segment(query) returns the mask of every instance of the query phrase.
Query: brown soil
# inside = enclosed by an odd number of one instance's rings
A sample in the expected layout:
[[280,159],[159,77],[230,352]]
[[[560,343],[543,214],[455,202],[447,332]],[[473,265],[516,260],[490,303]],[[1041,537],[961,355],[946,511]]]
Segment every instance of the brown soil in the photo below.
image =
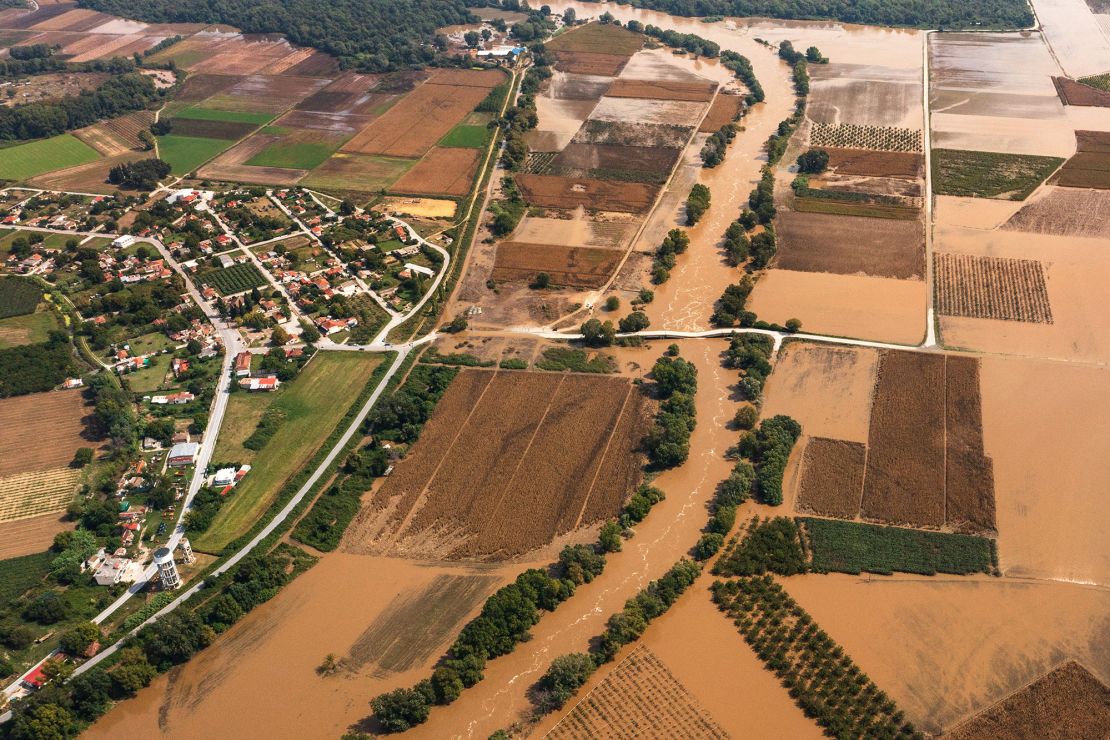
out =
[[696,699],[675,677],[665,664],[647,647],[640,645],[632,650],[603,681],[582,698],[545,737],[571,740],[601,738],[656,737],[710,738],[724,739],[730,737],[698,703]]
[[311,111],[294,110],[284,115],[273,124],[280,127],[290,127],[318,131],[331,135],[344,136],[350,136],[362,129],[372,121],[374,117],[367,115],[351,115],[339,113],[335,114]]
[[507,80],[506,74],[499,69],[478,70],[445,68],[434,71],[430,80],[432,83],[445,85],[478,87],[489,90]]
[[797,511],[833,517],[851,519],[856,517],[859,511],[863,485],[866,449],[863,444],[824,438],[812,438],[806,443],[802,459],[799,489],[795,507]]
[[1099,107],[1110,107],[1110,93],[1064,77],[1054,76],[1052,80],[1063,105]]
[[1074,236],[1098,238],[1110,238],[1110,194],[1104,191],[1051,187],[1045,187],[1041,195],[1035,196],[1001,227],[1008,230],[1063,236]]
[[133,150],[141,150],[143,146],[138,137],[139,131],[149,127],[153,120],[153,114],[148,111],[141,111],[96,124],[74,132],[75,136],[91,146],[104,156],[117,156]]
[[199,102],[224,91],[232,87],[242,78],[233,76],[212,74],[193,74],[188,76],[175,96],[175,100],[183,102]]
[[555,63],[555,69],[560,72],[604,76],[617,76],[628,61],[629,56],[599,53],[580,52],[554,51]]
[[860,274],[875,277],[921,280],[925,274],[924,257],[924,234],[919,220],[874,219],[815,213],[784,211],[776,217],[776,232],[778,239],[777,268],[809,272],[828,272],[847,275]]
[[553,208],[572,209],[581,206],[591,210],[640,213],[648,210],[654,202],[659,186],[641,183],[616,182],[543,175],[520,174],[516,176],[516,182],[525,200],[533,205]]
[[978,533],[995,531],[995,491],[992,460],[984,454],[982,411],[980,387],[980,362],[977,358],[948,355],[945,362],[945,519],[947,526],[959,532]]
[[447,85],[425,83],[410,93],[348,142],[342,150],[350,152],[408,157],[421,157],[481,102],[489,93],[486,87]]
[[274,75],[253,74],[241,78],[230,88],[209,98],[205,104],[207,107],[238,111],[277,113],[288,109],[325,86],[329,81],[324,79]]
[[605,94],[613,81],[612,77],[602,76],[579,75],[555,71],[542,88],[542,95],[550,98],[563,100],[596,101]]
[[619,123],[634,121],[642,124],[661,125],[675,125],[692,130],[698,126],[707,108],[706,103],[677,100],[661,100],[625,97],[621,98],[607,96],[600,99],[590,115],[590,119]]
[[330,77],[340,72],[338,60],[331,56],[321,52],[314,52],[309,56],[285,71],[284,74],[299,76],[322,77]]
[[[517,556],[545,545],[554,538],[617,513],[637,481],[640,472],[623,464],[635,454],[643,424],[623,424],[624,414],[638,418],[643,412],[642,397],[625,378],[535,373],[496,373],[463,369],[439,403],[416,448],[395,470],[348,530],[342,548],[348,552],[388,552],[430,557],[494,560]],[[609,475],[613,466],[620,466],[623,475]]]
[[691,128],[677,125],[593,120],[587,120],[574,135],[572,142],[586,144],[610,144],[622,146],[651,147],[660,147],[680,149],[685,148],[690,138]]
[[469,192],[483,152],[479,149],[434,147],[389,189],[401,193],[448,195],[463,196]]
[[1052,324],[1053,320],[1043,266],[1039,261],[991,257],[935,253],[934,258],[936,304],[938,313],[947,315]]
[[183,118],[175,118],[171,120],[172,132],[180,135],[229,140],[236,141],[257,128],[257,124],[250,123]]
[[75,529],[76,522],[68,520],[64,513],[56,512],[13,521],[0,522],[0,560],[43,552],[51,547],[55,535],[60,532]]
[[62,4],[46,5],[39,5],[38,9],[29,13],[13,14],[11,18],[6,18],[3,24],[3,28],[20,29],[26,29],[67,12],[74,7],[70,4]]
[[98,437],[91,431],[92,413],[79,390],[39,393],[0,400],[0,447],[12,454],[0,455],[0,477],[9,476],[16,473],[48,469],[66,465],[71,462],[77,449],[81,447],[99,448]]
[[679,150],[655,147],[579,144],[571,143],[553,159],[547,170],[564,176],[593,177],[600,179],[632,180],[662,183],[668,177],[680,154]]
[[644,36],[611,24],[590,23],[570,30],[546,42],[546,48],[555,51],[618,54],[629,57],[643,46]]
[[715,98],[699,127],[699,133],[714,133],[722,127],[739,119],[744,105],[744,97],[740,95],[721,93]]
[[945,407],[943,392],[945,360],[943,356],[923,353],[884,352],[880,359],[868,444],[868,455],[861,510],[865,518],[886,522],[939,528],[945,521],[944,483]]
[[883,152],[860,149],[848,149],[825,147],[824,149],[829,155],[829,168],[839,174],[851,175],[882,176],[917,178],[921,176],[923,165],[923,155],[910,152]]
[[614,81],[605,94],[610,97],[643,98],[663,100],[706,102],[712,100],[717,86],[715,82],[709,81],[692,82],[671,80],[637,80],[621,78]]
[[1081,740],[1110,736],[1110,689],[1074,660],[1060,667],[944,735],[947,740]]
[[1051,183],[1066,187],[1091,188],[1103,190],[1110,189],[1110,152],[1094,151],[1079,151],[1068,160],[1051,180]]
[[499,243],[492,276],[493,280],[500,281],[533,281],[540,272],[547,273],[553,285],[579,287],[599,287],[605,283],[621,259],[621,251],[611,249],[540,244],[527,244],[513,241]]

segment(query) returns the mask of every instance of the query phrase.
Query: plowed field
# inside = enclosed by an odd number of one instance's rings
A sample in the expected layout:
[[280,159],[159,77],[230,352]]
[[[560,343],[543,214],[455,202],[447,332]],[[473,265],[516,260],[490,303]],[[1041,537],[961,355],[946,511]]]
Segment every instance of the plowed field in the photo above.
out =
[[744,105],[744,99],[741,95],[719,94],[714,100],[700,126],[699,131],[703,133],[711,133],[716,131],[726,124],[736,121],[739,117]]
[[945,365],[946,445],[945,460],[945,517],[947,526],[957,531],[978,533],[995,530],[995,511],[993,461],[984,454],[979,366],[979,360],[969,357],[947,356]]
[[1103,91],[1064,77],[1054,76],[1052,79],[1061,100],[1065,105],[1099,107],[1110,107],[1110,93]]
[[511,281],[518,280],[533,281],[539,272],[547,272],[553,285],[576,287],[599,287],[604,284],[621,259],[622,251],[610,249],[541,244],[526,244],[518,242],[504,242],[498,245],[492,278],[496,280]]
[[463,369],[440,401],[417,446],[400,464],[354,521],[342,545],[347,552],[475,560],[497,560],[518,556],[547,544],[554,538],[615,514],[640,478],[640,459],[635,450],[643,431],[643,397],[627,379],[569,374],[505,373]]
[[841,518],[854,518],[858,514],[862,492],[866,454],[866,448],[863,444],[823,438],[813,438],[808,441],[803,454],[802,469],[796,508],[800,511]]
[[1033,260],[937,253],[934,258],[937,311],[944,315],[1050,324],[1053,320],[1045,278],[1044,268],[1041,262]]
[[1076,131],[1077,152],[1065,162],[1054,180],[1055,184],[1068,187],[1103,189],[1110,189],[1110,132],[1084,131]]
[[887,176],[917,178],[922,174],[923,158],[921,154],[910,152],[883,152],[864,149],[852,149],[825,147],[824,149],[829,155],[829,168],[839,174],[873,176]]
[[660,188],[656,185],[624,182],[610,182],[586,179],[541,175],[521,174],[516,177],[516,181],[526,201],[534,205],[554,208],[573,209],[579,206],[592,210],[639,213],[649,210]]
[[555,51],[555,69],[562,72],[603,76],[617,76],[628,61],[628,56],[600,53]]
[[18,473],[51,469],[70,464],[78,447],[98,447],[89,429],[91,411],[79,391],[56,391],[22,396],[0,401],[0,448],[6,452],[0,456],[0,476],[8,476]]
[[636,98],[681,101],[707,102],[711,100],[716,89],[716,83],[711,81],[690,82],[673,80],[636,80],[620,78],[614,81],[605,95],[612,97]]
[[471,148],[451,148],[435,147],[392,186],[391,190],[402,193],[451,195],[460,196],[466,195],[469,191],[483,151]]
[[877,277],[922,280],[925,273],[924,256],[924,234],[920,220],[879,219],[818,213],[789,211],[780,213],[776,220],[776,230],[779,244],[776,266],[782,269],[806,272],[825,272],[848,275],[861,274]]
[[579,701],[545,737],[555,740],[592,740],[626,738],[726,738],[730,737],[699,704],[697,700],[650,649],[642,645],[633,650],[603,681]]
[[661,183],[665,182],[680,154],[680,150],[654,147],[579,144],[571,143],[544,168],[547,173],[564,176],[652,183]]

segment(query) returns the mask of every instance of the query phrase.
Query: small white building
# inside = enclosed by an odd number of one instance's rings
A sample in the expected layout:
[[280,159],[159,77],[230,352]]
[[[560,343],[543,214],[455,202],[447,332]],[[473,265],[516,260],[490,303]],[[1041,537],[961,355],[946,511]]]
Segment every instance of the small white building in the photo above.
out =
[[236,479],[236,469],[233,467],[228,467],[217,471],[213,479],[213,485],[217,487],[222,487],[234,484]]
[[126,247],[135,242],[135,237],[131,235],[121,235],[112,241],[112,246],[114,247],[121,248]]
[[128,584],[136,579],[131,558],[114,556],[105,560],[98,568],[94,574],[94,579],[98,585],[108,586],[123,582]]
[[416,273],[428,276],[434,276],[435,272],[431,269],[414,263],[407,263],[404,264],[404,268]]
[[199,444],[194,442],[174,444],[169,453],[167,464],[172,467],[180,467],[195,464],[197,456],[199,453]]
[[173,556],[173,551],[166,547],[162,547],[155,551],[154,558],[154,562],[157,567],[160,580],[164,589],[169,590],[178,589],[181,585],[181,580],[176,568]]

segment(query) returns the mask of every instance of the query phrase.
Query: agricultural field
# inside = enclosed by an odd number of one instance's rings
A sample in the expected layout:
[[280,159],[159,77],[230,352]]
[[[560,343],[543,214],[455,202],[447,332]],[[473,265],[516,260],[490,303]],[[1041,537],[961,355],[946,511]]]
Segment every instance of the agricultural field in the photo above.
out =
[[859,443],[818,437],[813,437],[805,444],[802,460],[798,494],[795,506],[797,511],[838,518],[851,519],[858,515],[862,495],[867,446]]
[[0,319],[34,313],[43,296],[42,290],[31,280],[12,277],[0,277]]
[[1053,157],[950,150],[935,148],[931,152],[933,171],[933,190],[935,194],[962,196],[1024,200],[1064,162],[1061,158]]
[[521,174],[516,176],[516,183],[525,199],[531,204],[544,207],[563,209],[573,209],[581,206],[592,210],[643,213],[653,205],[660,187],[643,183],[596,180],[546,175]]
[[615,76],[619,74],[631,56],[643,46],[643,36],[625,30],[615,26],[591,23],[563,34],[545,44],[555,54],[555,69],[560,72],[595,75]]
[[253,263],[240,263],[227,268],[223,268],[202,273],[197,276],[197,280],[200,284],[209,285],[225,296],[243,292],[258,287],[267,285],[267,280]]
[[601,521],[617,512],[640,479],[641,458],[635,451],[645,427],[643,397],[627,378],[566,374],[495,372],[465,369],[455,378],[423,431],[419,444],[399,465],[354,520],[341,547],[351,553],[386,553],[409,557],[494,561],[516,557],[548,544],[553,539]]
[[435,147],[393,184],[390,190],[395,192],[402,193],[460,196],[466,195],[470,189],[482,157],[482,151],[472,148],[457,148]]
[[945,737],[954,740],[985,740],[992,738],[1025,736],[1071,738],[1093,738],[1105,733],[1110,724],[1110,689],[1079,663],[1070,661],[946,733]]
[[807,272],[828,272],[847,275],[860,274],[904,280],[922,280],[925,274],[924,255],[924,235],[920,220],[877,219],[834,214],[784,211],[775,218],[778,250],[775,266],[780,269]]
[[139,111],[98,123],[86,128],[75,131],[73,135],[95,149],[103,156],[111,157],[143,149],[143,144],[138,138],[139,132],[149,127],[153,121],[153,113],[149,111]]
[[[830,63],[809,65],[811,82],[806,111],[807,118],[821,125],[851,124],[878,127],[903,127],[909,129],[920,129],[922,125],[922,78],[920,63],[913,66],[887,66],[878,61],[874,64],[855,64],[843,63],[833,58]],[[909,60],[897,60],[898,65],[904,65]]]
[[837,124],[815,123],[810,134],[811,145],[818,147],[860,149],[889,152],[921,152],[923,147],[923,134],[921,130],[887,126],[878,126],[854,124]]
[[57,533],[74,529],[77,522],[70,521],[63,511],[55,511],[47,514],[12,521],[0,522],[0,560],[40,553],[50,547]]
[[62,134],[51,138],[3,148],[3,155],[0,159],[0,180],[23,180],[51,171],[71,167],[96,161],[99,157],[98,152],[77,138],[69,134]]
[[485,147],[490,137],[490,130],[486,126],[463,124],[459,124],[438,142],[438,147],[459,147],[481,149]]
[[7,558],[0,560],[0,603],[12,603],[28,590],[42,581],[49,572],[50,563],[56,555],[46,552],[19,557]]
[[234,494],[219,511],[209,528],[191,539],[195,549],[216,553],[251,527],[272,502],[285,482],[299,471],[331,433],[370,378],[381,360],[379,356],[339,352],[317,354],[295,379],[277,391],[267,408],[277,408],[285,413],[285,419],[272,437],[255,456],[251,473],[236,486]]
[[59,320],[52,309],[43,303],[38,309],[26,314],[0,319],[0,349],[16,346],[41,343],[48,340],[50,331],[59,328]]
[[822,148],[829,156],[828,168],[839,175],[853,175],[883,177],[902,177],[916,179],[922,176],[923,158],[921,154],[910,152],[882,152],[863,149],[852,149],[829,147]]
[[924,531],[824,519],[802,518],[801,523],[814,570],[820,572],[869,573],[886,574],[901,572],[928,575],[939,573],[962,575],[992,571],[991,540],[976,536]]
[[0,443],[6,449],[14,449],[20,440],[34,439],[38,443],[26,448],[18,455],[7,455],[0,457],[0,476],[9,476],[19,473],[65,468],[72,460],[77,449],[81,447],[99,447],[98,438],[92,430],[92,412],[79,390],[32,394],[0,400]]
[[585,740],[597,738],[622,738],[644,736],[724,739],[730,737],[698,703],[696,699],[674,676],[665,664],[647,647],[640,645],[627,655],[603,681],[577,702],[574,706],[545,737],[555,740]]
[[720,93],[713,101],[698,129],[699,133],[714,133],[722,127],[739,119],[744,107],[744,97],[739,95]]
[[584,247],[571,247],[554,244],[530,244],[506,241],[499,245],[492,275],[495,281],[533,281],[541,271],[549,275],[552,285],[581,288],[597,288],[605,283],[621,259],[623,253],[619,250]]
[[299,183],[303,186],[338,192],[374,192],[389,188],[415,164],[414,160],[387,156],[355,154],[339,151],[314,170]]
[[936,253],[934,257],[935,283],[937,311],[943,315],[1051,324],[1053,320],[1045,278],[1044,265],[1038,261],[995,257],[979,257],[967,255]]
[[283,136],[246,161],[246,165],[252,167],[269,167],[310,170],[325,162],[334,152],[338,145],[333,146],[325,141],[320,141],[320,136],[306,130],[302,135],[303,141],[295,141]]
[[[1105,87],[1105,74],[1094,78],[1085,78],[1077,81],[1064,77],[1053,77],[1052,79],[1062,103],[1065,105],[1091,107],[1110,107],[1110,92]],[[1095,87],[1096,82],[1102,82],[1104,87]]]
[[233,144],[233,140],[218,139],[170,134],[157,137],[159,157],[171,165],[173,174],[183,175],[191,172]]
[[1110,189],[1110,132],[1076,131],[1077,152],[1065,162],[1053,182],[1058,185],[1068,187],[1103,189]]

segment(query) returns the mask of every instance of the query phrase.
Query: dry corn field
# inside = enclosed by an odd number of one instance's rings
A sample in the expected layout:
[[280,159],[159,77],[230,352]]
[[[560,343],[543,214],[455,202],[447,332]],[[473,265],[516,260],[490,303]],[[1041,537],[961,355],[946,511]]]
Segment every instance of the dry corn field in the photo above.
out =
[[57,468],[51,470],[22,473],[0,479],[0,522],[13,521],[62,510],[66,508],[74,496],[81,474],[80,469],[70,468]]
[[814,123],[811,133],[811,145],[817,147],[829,147],[904,152],[921,152],[923,148],[923,131],[896,127],[886,127],[852,124],[836,124]]
[[697,702],[696,698],[682,685],[652,651],[642,645],[634,650],[596,687],[579,702],[546,736],[555,740],[618,738],[724,738],[730,737]]
[[1042,262],[1030,260],[938,253],[934,258],[937,310],[943,315],[1051,324],[1053,319]]

